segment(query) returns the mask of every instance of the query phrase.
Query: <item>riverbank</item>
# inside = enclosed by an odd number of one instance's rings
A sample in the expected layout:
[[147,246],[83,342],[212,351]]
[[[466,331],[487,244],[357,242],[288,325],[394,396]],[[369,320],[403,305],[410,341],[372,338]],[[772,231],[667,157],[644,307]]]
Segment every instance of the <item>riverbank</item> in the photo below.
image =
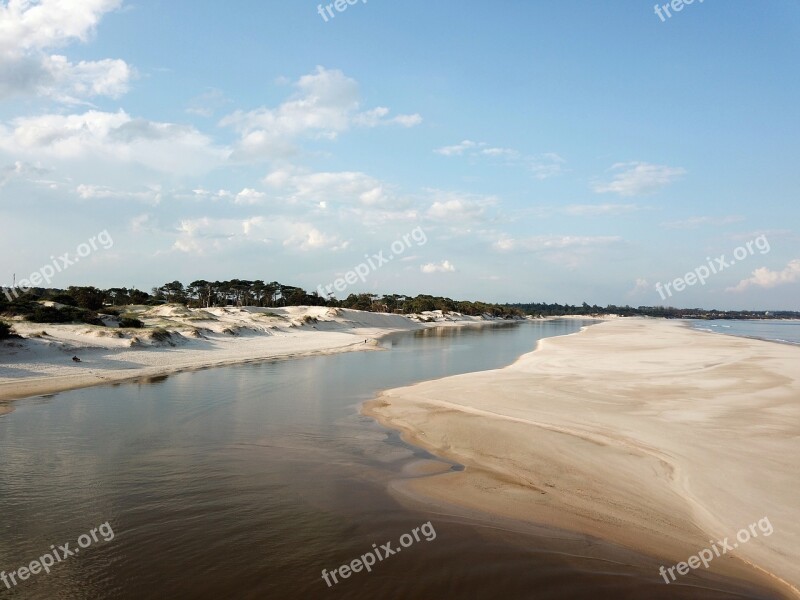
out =
[[401,431],[405,440],[465,466],[465,470],[396,482],[395,493],[427,501],[587,534],[662,558],[668,568],[711,546],[709,540],[735,539],[737,532],[766,517],[775,529],[768,537],[763,531],[710,564],[709,573],[771,586],[787,597],[800,597],[800,527],[795,496],[800,483],[796,462],[800,445],[800,398],[799,348],[749,339],[702,334],[677,322],[635,318],[609,321],[570,336],[542,340],[538,349],[504,369],[458,376],[387,391],[363,408],[385,425]]
[[135,314],[147,326],[143,330],[73,324],[39,324],[20,321],[13,322],[14,330],[23,337],[0,342],[0,415],[10,411],[9,401],[101,384],[156,377],[182,371],[257,361],[287,359],[313,355],[376,349],[379,338],[390,333],[436,327],[490,324],[501,320],[433,312],[410,316],[321,307],[298,307],[276,308],[231,307],[202,309],[189,309],[180,305],[166,305],[155,307],[138,307]]

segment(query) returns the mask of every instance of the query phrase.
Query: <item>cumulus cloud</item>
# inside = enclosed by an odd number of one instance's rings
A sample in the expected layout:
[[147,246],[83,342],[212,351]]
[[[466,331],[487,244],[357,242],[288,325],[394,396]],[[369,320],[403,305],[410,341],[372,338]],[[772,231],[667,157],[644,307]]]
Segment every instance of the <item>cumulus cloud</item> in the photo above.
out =
[[325,202],[326,206],[332,204],[359,204],[369,206],[386,204],[389,200],[384,183],[364,173],[347,171],[335,172],[315,172],[294,167],[285,167],[273,171],[264,178],[263,183],[283,193],[286,200],[296,203],[316,203]]
[[420,115],[401,115],[391,118],[389,108],[379,107],[362,112],[358,83],[340,71],[318,67],[313,73],[303,76],[294,84],[295,94],[276,108],[262,107],[249,111],[237,111],[223,118],[219,125],[233,129],[241,136],[234,156],[241,158],[282,156],[293,151],[295,139],[302,137],[332,139],[353,127],[374,127],[393,123],[408,127],[421,123]]
[[31,94],[51,97],[68,102],[78,102],[82,99],[98,96],[118,97],[126,92],[134,71],[124,60],[106,58],[101,60],[72,62],[65,56],[58,54],[48,54],[50,50],[78,42],[87,42],[104,14],[119,7],[122,0],[12,0],[5,4],[0,4],[0,98],[21,94]]
[[420,215],[418,206],[422,201],[409,196],[399,195],[392,185],[361,172],[353,171],[327,172],[316,172],[292,166],[284,166],[269,173],[261,182],[271,190],[269,196],[278,200],[274,204],[293,212],[311,208],[316,212],[324,212],[348,222],[357,222],[367,226],[375,226],[390,222],[417,221]]
[[470,196],[452,192],[445,192],[433,189],[432,194],[435,199],[426,212],[427,217],[434,220],[449,221],[471,221],[479,219],[483,216],[487,208],[496,202],[496,198],[488,197]]
[[234,204],[247,205],[257,204],[263,200],[266,196],[266,194],[252,188],[244,188],[234,197]]
[[789,262],[785,268],[779,271],[773,271],[765,267],[760,268],[753,271],[751,277],[740,281],[737,285],[729,288],[725,291],[741,292],[751,287],[764,288],[773,288],[782,285],[794,283],[800,281],[800,259],[794,259]]
[[64,160],[88,159],[138,164],[156,171],[173,173],[202,172],[222,162],[228,154],[225,149],[215,147],[209,138],[190,126],[136,119],[121,110],[115,113],[90,110],[82,114],[63,115],[55,114],[17,118],[7,127],[0,125],[0,149],[16,155],[27,155],[38,159],[43,156]]
[[268,218],[260,215],[242,219],[205,217],[181,220],[176,229],[177,237],[173,245],[175,251],[204,254],[255,245],[273,245],[284,248],[288,251],[336,251],[346,248],[349,244],[336,235],[323,232],[315,225],[307,222],[272,216]]
[[431,274],[442,273],[455,272],[455,268],[453,264],[448,260],[444,260],[440,263],[429,263],[425,264],[420,267],[421,272],[425,274]]
[[612,166],[611,170],[616,172],[612,180],[605,183],[598,183],[593,186],[594,191],[598,193],[615,193],[621,196],[634,196],[652,193],[670,184],[687,172],[682,168],[651,164],[643,162],[629,162],[625,163],[618,163]]
[[289,232],[289,236],[282,242],[285,247],[297,249],[302,251],[323,250],[338,251],[348,247],[349,242],[341,240],[338,236],[326,234],[321,231],[313,225],[305,223],[287,223],[287,228]]

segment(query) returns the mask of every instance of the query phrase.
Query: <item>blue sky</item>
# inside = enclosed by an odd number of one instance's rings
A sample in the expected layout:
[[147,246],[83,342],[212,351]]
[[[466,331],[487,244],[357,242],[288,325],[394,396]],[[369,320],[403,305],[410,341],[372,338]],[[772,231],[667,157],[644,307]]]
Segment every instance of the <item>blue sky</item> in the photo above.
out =
[[[799,143],[800,137],[800,1],[698,0],[662,21],[651,2],[357,2],[324,21],[315,2],[206,2],[90,0],[0,1],[0,284],[26,277],[105,230],[113,237],[114,247],[97,249],[53,277],[52,285],[136,286],[145,289],[172,280],[245,278],[292,283],[312,290],[328,284],[420,226],[426,238],[342,292],[428,293],[462,299],[800,310]],[[726,268],[679,292],[673,282],[724,255],[728,264],[736,247],[755,249]],[[672,282],[671,297],[654,286]]]

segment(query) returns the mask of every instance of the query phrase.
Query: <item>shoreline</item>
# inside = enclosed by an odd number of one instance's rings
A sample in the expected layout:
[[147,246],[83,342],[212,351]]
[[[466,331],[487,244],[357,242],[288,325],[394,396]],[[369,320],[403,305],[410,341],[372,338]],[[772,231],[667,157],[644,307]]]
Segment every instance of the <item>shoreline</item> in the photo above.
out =
[[792,371],[800,352],[795,346],[725,335],[701,336],[686,322],[633,318],[602,323],[574,334],[543,339],[536,349],[505,369],[457,376],[386,391],[363,405],[362,412],[401,434],[403,441],[465,467],[460,471],[395,482],[390,489],[401,497],[588,535],[662,559],[669,567],[709,546],[711,536],[730,536],[766,515],[774,526],[774,537],[755,538],[731,555],[711,564],[709,574],[753,583],[798,599],[800,552],[790,539],[800,535],[791,496],[800,479],[787,456],[797,456],[800,410],[792,400],[800,391],[800,379]]
[[[274,308],[269,310],[224,308],[199,311],[175,309],[169,312],[160,308],[158,325],[165,322],[172,335],[166,343],[144,338],[153,332],[138,330],[124,334],[118,330],[84,325],[59,325],[16,322],[13,326],[27,338],[0,341],[0,417],[13,411],[13,403],[29,398],[89,387],[127,383],[184,372],[242,364],[328,355],[344,352],[379,350],[377,341],[390,334],[439,327],[481,326],[524,321],[495,320],[431,312],[410,318],[404,315],[311,307]],[[215,322],[202,322],[202,330],[192,322],[198,312],[213,313]],[[81,355],[81,363],[73,364],[70,355]]]
[[[708,329],[703,329],[692,327],[692,322],[701,322],[701,320],[685,319],[681,320],[688,328],[695,332],[741,338],[746,339],[791,346],[794,347],[800,347],[800,342],[796,342],[784,340],[770,339],[751,335],[737,334],[713,331]],[[785,320],[775,321],[778,322],[783,321],[792,322],[800,322],[800,320],[787,319]]]

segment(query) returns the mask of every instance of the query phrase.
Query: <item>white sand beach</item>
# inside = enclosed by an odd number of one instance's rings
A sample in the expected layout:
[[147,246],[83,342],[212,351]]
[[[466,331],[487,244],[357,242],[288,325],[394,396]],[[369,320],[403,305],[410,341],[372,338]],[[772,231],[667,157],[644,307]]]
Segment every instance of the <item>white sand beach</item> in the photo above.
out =
[[[387,333],[432,327],[492,323],[493,319],[435,311],[409,316],[324,307],[244,308],[231,307],[202,309],[189,309],[181,305],[166,305],[154,307],[128,307],[147,327],[142,330],[72,324],[38,324],[17,320],[12,323],[16,332],[24,337],[0,341],[0,416],[11,409],[7,401],[105,383],[158,376],[179,371],[261,360],[292,358],[316,354],[377,349],[376,340]],[[72,356],[77,356],[81,362],[73,362]]]
[[769,537],[762,533],[710,563],[709,572],[767,583],[788,597],[800,597],[800,505],[796,499],[800,484],[800,347],[698,332],[679,322],[636,318],[611,320],[585,329],[577,334],[543,340],[537,349],[505,369],[461,375],[387,391],[363,409],[386,426],[400,430],[407,441],[465,466],[465,470],[398,481],[392,488],[400,497],[437,503],[445,507],[482,511],[530,523],[545,524],[594,536],[659,557],[668,568],[727,537],[734,543],[738,531],[766,517],[775,529]]

